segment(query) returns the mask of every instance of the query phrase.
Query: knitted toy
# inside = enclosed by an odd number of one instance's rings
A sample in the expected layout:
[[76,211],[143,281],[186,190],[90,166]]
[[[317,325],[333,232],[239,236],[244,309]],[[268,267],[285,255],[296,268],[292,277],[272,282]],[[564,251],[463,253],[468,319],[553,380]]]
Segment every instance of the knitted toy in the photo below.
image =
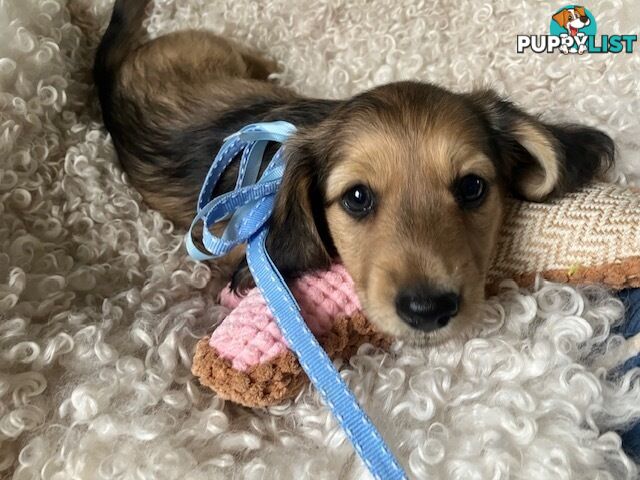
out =
[[[607,184],[597,184],[549,203],[537,204],[515,201],[508,206],[492,268],[488,276],[487,292],[495,292],[501,280],[512,278],[523,287],[531,286],[537,274],[552,281],[572,284],[599,283],[617,290],[630,287],[640,287],[640,192]],[[293,396],[300,390],[307,380],[293,353],[289,350],[259,291],[253,288],[243,299],[226,290],[222,292],[220,302],[232,310],[210,337],[203,338],[197,345],[192,370],[202,383],[217,392],[221,397],[249,407],[273,405]],[[331,357],[347,359],[365,342],[384,349],[391,340],[375,330],[362,314],[352,281],[343,266],[336,264],[327,271],[311,272],[292,283],[291,289],[311,330]]]

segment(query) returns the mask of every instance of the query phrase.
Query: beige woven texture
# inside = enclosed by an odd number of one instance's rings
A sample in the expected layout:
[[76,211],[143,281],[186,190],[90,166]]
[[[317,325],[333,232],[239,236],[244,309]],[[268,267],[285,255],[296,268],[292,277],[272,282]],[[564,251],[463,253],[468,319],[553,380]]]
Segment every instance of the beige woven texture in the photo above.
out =
[[573,283],[603,283],[615,288],[640,286],[640,192],[610,184],[599,183],[548,203],[509,202],[505,214],[505,219],[493,264],[489,274],[488,285],[495,285],[505,278],[513,278],[524,287],[530,285],[538,272],[550,280]]

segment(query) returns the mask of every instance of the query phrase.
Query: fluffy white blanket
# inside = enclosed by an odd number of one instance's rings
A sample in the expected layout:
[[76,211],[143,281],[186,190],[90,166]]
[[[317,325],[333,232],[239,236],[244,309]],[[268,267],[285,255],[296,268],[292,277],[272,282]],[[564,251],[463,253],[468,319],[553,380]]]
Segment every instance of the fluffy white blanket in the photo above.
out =
[[[86,1],[90,15],[73,25],[65,0],[0,0],[0,471],[0,477],[59,479],[134,478],[138,479],[217,478],[363,478],[366,473],[328,411],[310,388],[284,407],[252,411],[226,404],[198,385],[189,372],[193,343],[213,328],[221,312],[213,299],[218,285],[208,267],[186,259],[179,233],[157,213],[148,209],[126,182],[102,125],[88,73],[100,31],[91,22],[104,26],[110,10],[110,1],[69,0],[70,4]],[[606,369],[621,353],[619,338],[606,342],[609,325],[622,317],[622,305],[604,293],[543,284],[534,293],[508,288],[486,308],[487,332],[464,344],[422,351],[396,346],[391,355],[363,350],[341,371],[413,478],[627,479],[637,476],[637,467],[622,453],[616,429],[640,416],[640,389],[630,375],[615,383],[606,381]],[[550,15],[560,4],[518,1],[306,0],[160,0],[148,26],[152,35],[186,27],[205,27],[255,46],[282,63],[281,82],[311,95],[342,97],[379,83],[411,77],[462,90],[487,83],[547,119],[582,122],[601,127],[615,138],[621,151],[619,172],[637,181],[640,163],[639,55],[554,56],[515,53],[516,33],[547,33]],[[592,4],[601,33],[638,33],[639,3],[612,0]]]

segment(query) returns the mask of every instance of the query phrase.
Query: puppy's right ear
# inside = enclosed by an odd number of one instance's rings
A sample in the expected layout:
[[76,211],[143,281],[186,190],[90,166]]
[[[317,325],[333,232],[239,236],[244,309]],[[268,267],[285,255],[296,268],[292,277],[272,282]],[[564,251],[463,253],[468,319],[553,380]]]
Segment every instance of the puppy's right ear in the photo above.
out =
[[267,249],[276,267],[286,277],[294,276],[309,270],[327,268],[330,264],[335,251],[328,229],[324,204],[324,197],[319,178],[322,162],[314,139],[298,134],[285,145],[286,165],[281,185],[277,194],[273,213],[270,223],[270,230],[267,240]]
[[556,125],[544,123],[538,118],[528,114],[490,90],[486,90],[470,93],[467,97],[473,106],[485,121],[499,171],[509,189],[516,195],[530,201],[541,201],[553,194],[560,194],[578,189],[606,171],[613,163],[615,151],[614,143],[608,135],[594,128],[572,124]]

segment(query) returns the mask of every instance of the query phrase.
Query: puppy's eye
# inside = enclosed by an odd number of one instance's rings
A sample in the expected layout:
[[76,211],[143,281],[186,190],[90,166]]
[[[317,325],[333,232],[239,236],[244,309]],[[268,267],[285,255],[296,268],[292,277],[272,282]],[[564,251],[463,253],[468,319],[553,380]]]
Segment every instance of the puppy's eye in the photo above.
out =
[[370,188],[364,185],[360,184],[352,187],[342,196],[342,206],[349,214],[357,218],[361,218],[369,214],[373,209],[375,201],[374,199],[374,195]]
[[486,181],[477,175],[471,174],[463,177],[457,182],[455,194],[458,202],[462,208],[475,208],[480,206],[486,195],[488,188]]

